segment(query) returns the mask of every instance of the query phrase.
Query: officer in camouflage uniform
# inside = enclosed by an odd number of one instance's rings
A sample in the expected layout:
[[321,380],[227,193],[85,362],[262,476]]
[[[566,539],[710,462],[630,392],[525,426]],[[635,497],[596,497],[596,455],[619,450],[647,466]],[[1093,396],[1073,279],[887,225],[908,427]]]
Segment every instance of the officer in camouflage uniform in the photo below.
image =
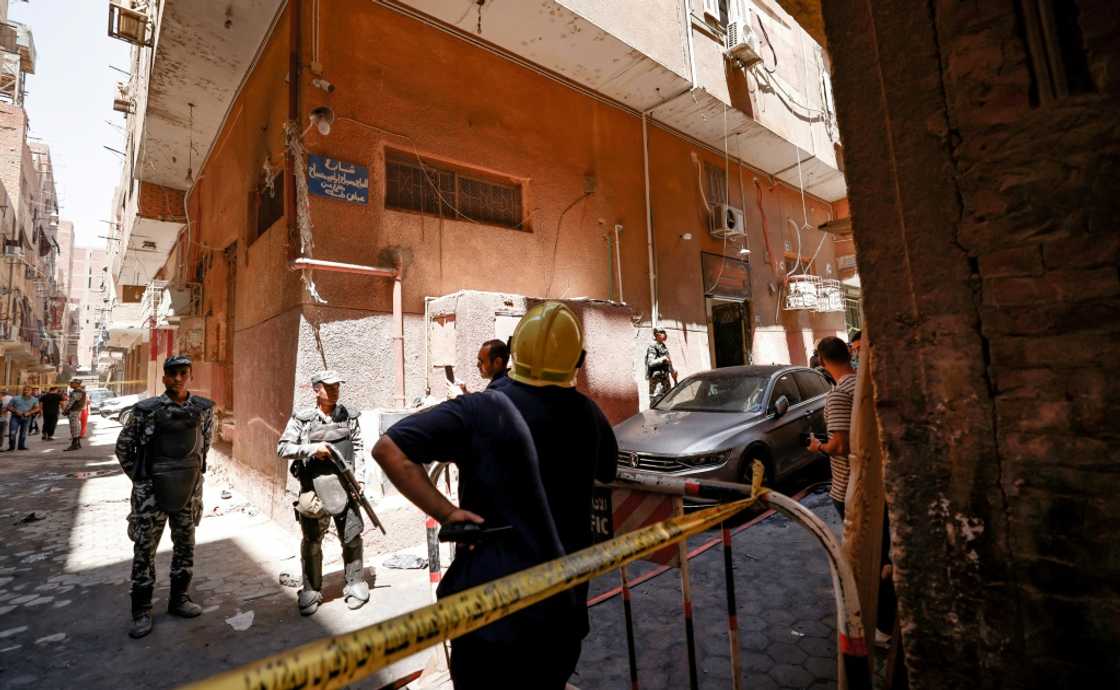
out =
[[301,553],[303,584],[298,596],[300,614],[307,616],[314,614],[322,601],[322,542],[333,517],[342,547],[345,574],[344,599],[349,609],[357,609],[369,601],[370,591],[363,574],[363,521],[357,507],[343,489],[331,458],[328,444],[338,450],[345,462],[352,470],[356,459],[364,452],[358,420],[359,414],[338,403],[339,385],[344,382],[336,371],[326,370],[312,375],[311,382],[316,395],[316,406],[293,413],[278,444],[277,455],[291,461],[290,472],[300,482],[300,497],[294,504],[296,518],[302,530]]
[[653,331],[655,342],[648,347],[645,359],[646,374],[649,384],[650,406],[656,404],[670,389],[670,378],[676,380],[677,372],[673,367],[668,348],[665,344],[667,337],[666,330],[657,327]]
[[173,545],[168,612],[173,615],[189,618],[201,615],[201,607],[191,600],[188,591],[192,576],[195,529],[201,520],[203,480],[206,456],[212,441],[213,401],[188,393],[187,384],[191,378],[191,360],[184,356],[173,356],[165,360],[163,382],[167,390],[163,395],[145,399],[136,404],[127,425],[118,436],[115,451],[124,471],[133,482],[130,513],[128,517],[128,536],[135,543],[131,580],[132,625],[128,634],[134,638],[144,637],[152,631],[151,601],[156,578],[155,565],[156,550],[166,523],[170,523]]

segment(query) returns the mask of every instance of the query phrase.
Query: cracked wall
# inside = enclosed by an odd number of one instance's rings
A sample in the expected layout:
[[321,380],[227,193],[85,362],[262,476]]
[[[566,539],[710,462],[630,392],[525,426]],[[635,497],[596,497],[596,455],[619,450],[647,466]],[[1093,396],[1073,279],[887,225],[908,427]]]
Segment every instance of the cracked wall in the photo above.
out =
[[888,0],[876,3],[830,3],[824,7],[849,184],[854,233],[864,282],[865,332],[875,355],[876,409],[882,431],[904,645],[911,684],[915,688],[1036,686],[1044,680],[1063,686],[1115,684],[1120,677],[1114,646],[1120,635],[1120,552],[1114,538],[1120,506],[1113,488],[1118,462],[1116,417],[1120,398],[1104,374],[1120,354],[1116,172],[1120,164],[1120,126],[1117,122],[1120,23],[1106,1],[1077,2],[1084,55],[1096,90],[1039,106],[1032,102],[1032,73],[1020,21],[1011,2],[961,3],[932,0],[918,10],[912,2]]

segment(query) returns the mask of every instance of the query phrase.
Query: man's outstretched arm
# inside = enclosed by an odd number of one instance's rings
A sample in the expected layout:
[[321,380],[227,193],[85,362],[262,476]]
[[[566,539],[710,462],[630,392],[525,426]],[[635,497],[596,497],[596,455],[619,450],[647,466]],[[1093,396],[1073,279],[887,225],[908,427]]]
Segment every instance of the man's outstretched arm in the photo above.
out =
[[371,454],[393,484],[404,496],[425,513],[435,518],[442,524],[450,522],[466,522],[483,523],[484,519],[473,513],[456,507],[433,485],[423,467],[411,461],[389,436],[383,434],[374,447]]

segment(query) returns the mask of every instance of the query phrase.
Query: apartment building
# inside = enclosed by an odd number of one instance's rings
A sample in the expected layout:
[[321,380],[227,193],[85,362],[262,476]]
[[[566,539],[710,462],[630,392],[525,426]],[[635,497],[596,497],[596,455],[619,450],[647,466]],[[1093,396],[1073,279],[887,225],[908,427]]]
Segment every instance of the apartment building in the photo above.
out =
[[272,450],[292,405],[309,399],[309,373],[325,363],[348,376],[351,405],[369,409],[409,406],[420,397],[443,394],[445,366],[452,366],[472,385],[476,347],[484,339],[506,336],[527,304],[542,298],[570,300],[585,321],[590,353],[581,385],[618,421],[646,404],[642,357],[653,326],[664,327],[681,374],[744,363],[806,362],[817,338],[848,331],[844,281],[858,285],[847,221],[846,192],[826,54],[776,2],[645,1],[611,3],[571,0],[462,7],[432,0],[208,3],[168,0],[113,11],[113,34],[134,43],[132,76],[113,105],[129,118],[128,152],[115,204],[119,235],[109,259],[114,303],[105,344],[123,356],[117,371],[145,372],[148,392],[157,392],[158,363],[167,352],[184,351],[195,357],[196,389],[218,401],[223,435],[242,482],[259,503],[283,510],[285,475]]

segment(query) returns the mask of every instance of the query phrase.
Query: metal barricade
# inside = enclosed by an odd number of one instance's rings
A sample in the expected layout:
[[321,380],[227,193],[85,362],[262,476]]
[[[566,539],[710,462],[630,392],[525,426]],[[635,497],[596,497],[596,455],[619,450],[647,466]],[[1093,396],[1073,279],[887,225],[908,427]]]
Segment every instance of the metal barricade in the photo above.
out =
[[[782,512],[806,528],[825,547],[832,574],[837,607],[838,644],[849,689],[871,690],[871,675],[854,578],[829,527],[796,500],[761,487],[762,467],[757,462],[752,485],[678,479],[620,469],[617,486],[680,497],[716,498],[727,502],[687,514],[679,510],[671,518],[618,536],[588,548],[447,597],[428,605],[352,632],[324,638],[183,687],[190,690],[283,689],[322,690],[345,687],[422,650],[449,641],[601,575],[619,571],[627,623],[628,656],[632,688],[638,687],[633,625],[630,619],[629,582],[625,566],[676,544],[683,565],[682,584],[689,648],[690,684],[696,688],[696,665],[690,618],[687,539],[719,525],[723,544],[734,688],[740,688],[740,668],[735,595],[731,564],[731,533],[726,521],[750,506],[760,504]],[[433,582],[438,581],[438,560],[434,568]]]

